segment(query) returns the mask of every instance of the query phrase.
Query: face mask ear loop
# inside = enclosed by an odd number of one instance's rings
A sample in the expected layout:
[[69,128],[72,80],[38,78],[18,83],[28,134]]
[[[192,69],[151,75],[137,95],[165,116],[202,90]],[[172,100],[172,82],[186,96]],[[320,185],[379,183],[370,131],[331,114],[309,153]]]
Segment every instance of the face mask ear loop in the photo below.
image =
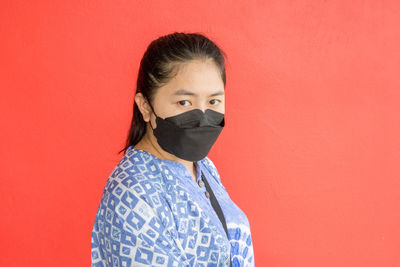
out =
[[[150,103],[149,99],[148,99],[146,95],[146,99],[148,103],[151,108],[152,112],[154,113],[156,117],[158,117],[154,111],[154,110],[151,104]],[[151,122],[151,118],[149,122],[152,129],[154,132],[154,127],[153,129]]]

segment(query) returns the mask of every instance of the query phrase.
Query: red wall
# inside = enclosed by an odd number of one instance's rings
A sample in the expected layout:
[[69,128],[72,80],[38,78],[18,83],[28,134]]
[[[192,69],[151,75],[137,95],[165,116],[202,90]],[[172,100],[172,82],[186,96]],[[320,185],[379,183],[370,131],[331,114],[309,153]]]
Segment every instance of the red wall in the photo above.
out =
[[95,215],[106,179],[122,155],[117,153],[122,147],[130,121],[137,72],[140,59],[149,42],[161,35],[176,31],[199,31],[208,35],[227,52],[226,126],[210,154],[232,199],[248,216],[252,230],[256,266],[400,266],[400,167],[400,76],[400,5],[398,1],[257,1],[188,1],[70,1],[3,1],[0,11],[0,110],[1,114],[0,259],[0,266],[88,266],[90,262],[90,238]]

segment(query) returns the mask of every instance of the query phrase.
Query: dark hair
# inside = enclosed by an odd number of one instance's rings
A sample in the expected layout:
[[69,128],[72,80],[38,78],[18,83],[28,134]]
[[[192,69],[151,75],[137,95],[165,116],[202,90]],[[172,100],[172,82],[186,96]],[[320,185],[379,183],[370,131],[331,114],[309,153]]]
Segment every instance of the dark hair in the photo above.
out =
[[[197,33],[192,33],[174,32],[174,33],[159,37],[158,39],[152,41],[145,52],[141,60],[137,78],[136,93],[141,92],[148,100],[152,104],[156,90],[166,84],[176,75],[183,64],[193,60],[203,60],[212,59],[219,69],[225,87],[226,83],[225,62],[226,56],[225,52],[203,34]],[[133,101],[133,115],[125,146],[119,153],[124,152],[125,153],[129,146],[137,144],[146,133],[146,125],[135,101]]]

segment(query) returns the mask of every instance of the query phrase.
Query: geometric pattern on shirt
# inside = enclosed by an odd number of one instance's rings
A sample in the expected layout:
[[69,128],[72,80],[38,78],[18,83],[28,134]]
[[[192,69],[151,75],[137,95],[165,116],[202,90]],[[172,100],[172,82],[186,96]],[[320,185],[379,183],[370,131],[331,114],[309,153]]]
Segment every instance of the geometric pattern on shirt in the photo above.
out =
[[[190,195],[182,188],[166,164],[157,164],[146,153],[137,153],[133,150],[128,150],[124,157],[114,169],[106,183],[97,216],[97,224],[93,226],[92,239],[92,266],[184,266],[229,266],[230,248],[211,221],[206,213],[200,212],[197,204],[190,199]],[[173,214],[179,214],[179,223],[176,219]],[[201,160],[208,163],[206,158]]]

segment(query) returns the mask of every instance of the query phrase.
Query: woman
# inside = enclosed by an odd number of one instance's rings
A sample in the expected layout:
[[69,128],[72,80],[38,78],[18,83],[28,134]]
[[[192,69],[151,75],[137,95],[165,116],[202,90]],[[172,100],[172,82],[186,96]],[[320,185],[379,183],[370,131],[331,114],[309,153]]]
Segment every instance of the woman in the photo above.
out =
[[92,232],[92,266],[254,266],[254,257],[249,222],[246,216],[230,198],[223,185],[215,165],[207,156],[209,151],[225,125],[224,90],[226,83],[224,61],[224,52],[214,43],[203,35],[195,33],[173,33],[159,38],[150,44],[141,60],[137,82],[137,91],[135,96],[133,117],[125,148],[119,152],[125,151],[124,155],[107,180],[96,216]]

